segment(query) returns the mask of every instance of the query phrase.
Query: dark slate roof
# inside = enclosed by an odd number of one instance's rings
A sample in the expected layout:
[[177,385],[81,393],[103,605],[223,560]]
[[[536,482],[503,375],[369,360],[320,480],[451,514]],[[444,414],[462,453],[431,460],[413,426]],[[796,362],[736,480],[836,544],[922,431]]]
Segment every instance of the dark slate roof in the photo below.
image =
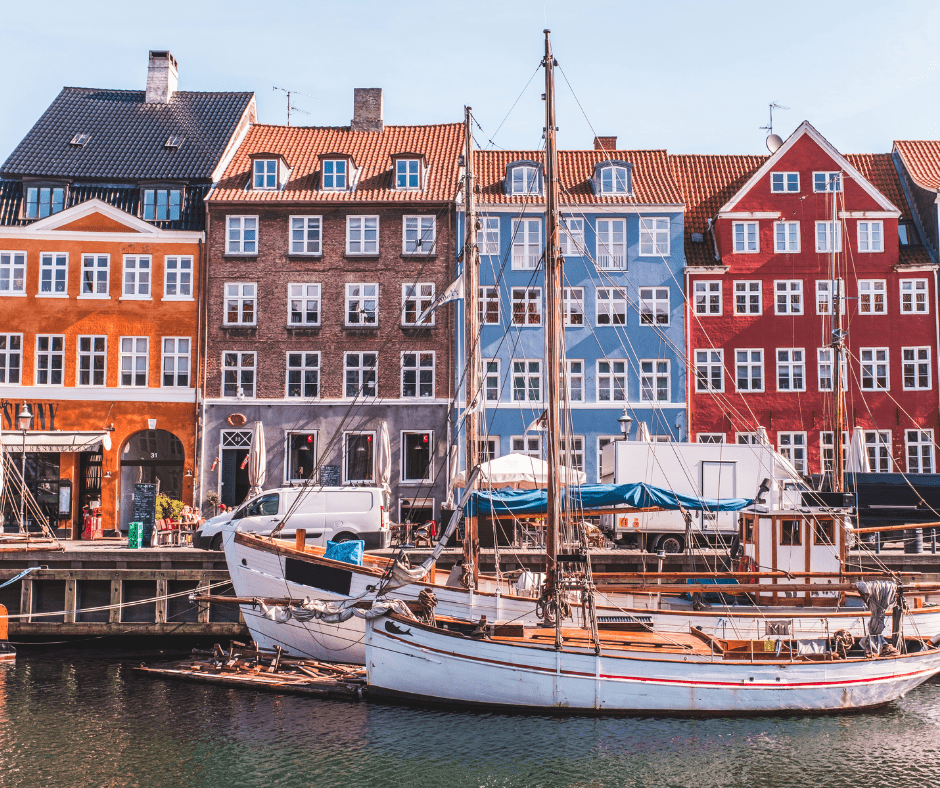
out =
[[[126,180],[147,179],[189,180],[210,178],[252,97],[253,93],[176,92],[167,104],[146,104],[144,92],[65,87],[6,161],[0,172],[4,176],[35,176]],[[184,139],[178,149],[166,149],[165,144],[171,135],[182,135]],[[71,145],[71,140],[79,133],[89,134],[90,140],[83,146]]]
[[[66,208],[70,208],[88,200],[96,198],[139,218],[140,198],[140,190],[138,186],[90,185],[74,185],[69,188]],[[210,187],[209,183],[202,185],[188,185],[185,190],[183,213],[178,221],[153,221],[149,223],[162,229],[171,230],[201,231],[205,229],[205,204],[204,199]],[[0,225],[9,226],[26,226],[36,220],[25,220],[20,218],[20,209],[22,198],[22,185],[20,181],[0,180]]]

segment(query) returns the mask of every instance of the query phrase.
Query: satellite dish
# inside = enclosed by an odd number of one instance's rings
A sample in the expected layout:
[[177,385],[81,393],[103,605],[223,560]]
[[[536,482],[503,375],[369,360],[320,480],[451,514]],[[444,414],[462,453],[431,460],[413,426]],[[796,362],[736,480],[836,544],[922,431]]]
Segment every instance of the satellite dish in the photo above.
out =
[[769,134],[766,139],[766,145],[770,153],[774,153],[782,146],[783,142],[782,138],[776,134]]

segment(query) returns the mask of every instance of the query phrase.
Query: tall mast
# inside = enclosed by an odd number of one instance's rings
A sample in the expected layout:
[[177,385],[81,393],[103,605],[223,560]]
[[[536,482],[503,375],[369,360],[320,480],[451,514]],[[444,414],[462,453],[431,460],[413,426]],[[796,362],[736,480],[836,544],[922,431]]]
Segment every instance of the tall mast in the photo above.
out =
[[833,480],[832,487],[834,492],[844,492],[843,445],[842,441],[844,414],[844,406],[841,363],[843,355],[845,334],[843,327],[841,283],[836,264],[837,193],[834,179],[838,177],[841,185],[841,173],[830,175],[830,192],[832,200],[832,222],[830,230],[830,276],[833,310],[832,347],[834,399],[833,466]]
[[[479,462],[478,421],[474,400],[480,393],[479,322],[477,309],[479,261],[477,238],[477,225],[472,125],[472,107],[465,106],[465,169],[464,186],[465,208],[464,279],[465,290],[464,299],[465,308],[467,369],[465,387],[466,483],[470,484],[470,474]],[[479,572],[479,543],[476,517],[467,517],[465,526],[464,551],[466,574],[471,588],[477,587]]]

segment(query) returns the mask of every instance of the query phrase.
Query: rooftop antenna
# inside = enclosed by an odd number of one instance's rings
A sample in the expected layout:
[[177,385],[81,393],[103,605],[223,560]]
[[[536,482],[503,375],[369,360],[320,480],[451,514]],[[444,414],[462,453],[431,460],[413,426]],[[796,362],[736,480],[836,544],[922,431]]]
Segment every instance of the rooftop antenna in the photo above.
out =
[[783,143],[782,138],[778,135],[773,133],[773,109],[786,110],[790,109],[775,102],[769,103],[769,120],[768,125],[759,128],[763,130],[767,130],[768,134],[766,138],[766,145],[771,154],[780,148]]
[[309,115],[308,111],[301,109],[292,105],[291,100],[291,96],[295,94],[304,95],[313,98],[317,98],[299,91],[295,91],[275,86],[274,85],[273,90],[279,90],[286,94],[287,106],[287,126],[291,126],[291,112],[297,112]]

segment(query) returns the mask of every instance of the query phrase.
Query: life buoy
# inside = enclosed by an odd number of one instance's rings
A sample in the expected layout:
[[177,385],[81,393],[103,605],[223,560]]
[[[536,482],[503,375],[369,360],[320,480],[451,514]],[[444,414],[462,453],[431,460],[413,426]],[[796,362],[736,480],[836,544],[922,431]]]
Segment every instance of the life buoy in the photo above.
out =
[[[756,572],[758,568],[756,562],[752,557],[742,554],[738,560],[737,564],[736,571],[740,573],[751,572]],[[753,577],[748,577],[750,578],[739,579],[739,582],[752,584],[757,582],[757,579]]]

